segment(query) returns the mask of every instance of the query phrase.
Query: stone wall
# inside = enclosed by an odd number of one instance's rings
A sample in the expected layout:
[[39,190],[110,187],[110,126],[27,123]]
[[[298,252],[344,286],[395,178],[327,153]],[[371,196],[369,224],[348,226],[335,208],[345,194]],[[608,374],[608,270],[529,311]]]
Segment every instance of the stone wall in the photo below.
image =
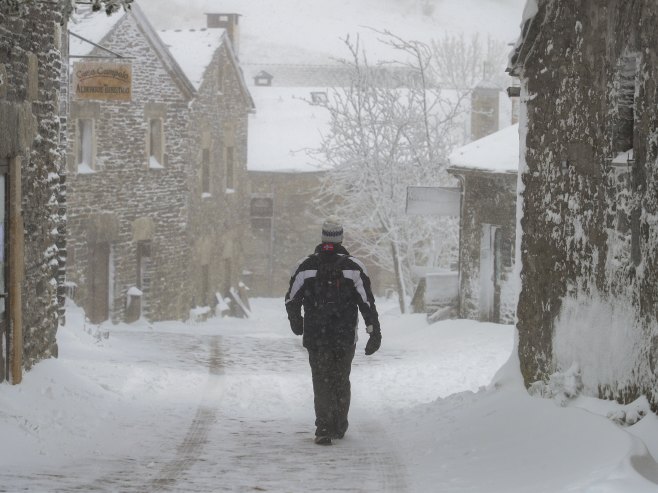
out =
[[[522,175],[523,188],[522,287],[518,308],[519,354],[526,384],[549,379],[551,374],[578,367],[585,392],[628,402],[645,393],[655,409],[658,404],[658,288],[658,186],[658,141],[657,30],[658,8],[653,1],[540,0],[538,14],[525,28],[525,41],[517,49],[512,68],[521,79],[525,114],[521,124],[521,143],[525,148],[525,168]],[[634,150],[631,161],[627,151],[632,146]]]
[[8,12],[6,6],[0,6],[0,128],[0,164],[19,163],[22,175],[22,204],[24,228],[24,279],[22,285],[23,311],[23,366],[28,369],[40,359],[57,355],[56,334],[59,316],[58,294],[60,255],[57,244],[63,223],[58,204],[60,197],[60,175],[62,171],[59,101],[61,62],[61,14],[50,5],[38,3],[24,7],[22,13]]
[[[217,302],[213,297],[217,292],[225,299],[230,288],[237,288],[244,269],[244,243],[243,235],[248,219],[247,206],[248,175],[246,171],[247,137],[247,116],[252,103],[243,91],[239,74],[232,64],[229,46],[226,42],[216,54],[210,66],[218,68],[209,70],[194,102],[190,127],[192,169],[189,176],[190,203],[188,225],[192,252],[190,268],[192,299],[194,305],[213,305]],[[227,170],[232,153],[233,171]],[[207,169],[204,173],[204,158],[208,161]]]
[[250,200],[266,199],[272,201],[272,214],[269,218],[265,213],[249,208],[251,214],[245,250],[248,259],[246,268],[249,272],[246,280],[254,296],[262,296],[283,297],[288,289],[291,272],[300,260],[313,252],[315,247],[321,241],[321,227],[324,217],[317,205],[322,173],[253,172],[249,173],[251,187]]
[[[246,234],[245,253],[246,261],[245,268],[247,272],[245,279],[251,290],[251,296],[276,297],[283,298],[289,286],[290,275],[301,259],[314,252],[315,247],[321,242],[321,227],[324,220],[331,212],[320,198],[320,189],[323,178],[323,172],[260,172],[250,171],[249,175],[250,181],[250,204],[247,212],[250,216]],[[381,296],[392,290],[395,285],[393,274],[372,264],[359,250],[357,245],[350,241],[350,228],[346,228],[343,244],[350,253],[365,263],[371,281],[373,294]],[[271,204],[271,215],[265,212],[266,207],[260,210],[252,208],[252,202],[264,200]]]

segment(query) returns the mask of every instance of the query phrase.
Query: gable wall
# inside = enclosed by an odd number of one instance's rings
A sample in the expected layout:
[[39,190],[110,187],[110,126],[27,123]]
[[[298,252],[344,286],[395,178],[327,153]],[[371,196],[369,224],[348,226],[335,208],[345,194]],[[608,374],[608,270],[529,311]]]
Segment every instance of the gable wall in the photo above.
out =
[[[192,252],[190,271],[192,282],[193,304],[201,306],[208,303],[214,305],[215,301],[207,295],[219,293],[226,298],[228,286],[237,288],[243,271],[243,233],[247,218],[246,214],[248,181],[246,169],[248,103],[241,93],[239,76],[229,59],[226,44],[216,54],[206,73],[193,107],[190,131],[193,168],[189,176],[190,201],[189,218],[189,230]],[[210,175],[209,194],[203,195],[201,166],[204,146],[210,150]],[[234,148],[233,188],[227,189],[226,164],[228,147]],[[208,272],[209,293],[203,293],[203,272]]]
[[[89,307],[89,255],[94,242],[111,242],[113,262],[112,321],[124,319],[128,288],[136,285],[137,271],[137,240],[146,238],[135,231],[135,220],[152,220],[154,227],[147,235],[152,242],[150,277],[150,318],[154,320],[184,318],[190,305],[189,281],[187,274],[188,243],[185,229],[187,216],[186,176],[189,159],[188,122],[188,101],[156,55],[131,16],[126,16],[103,43],[106,48],[132,58],[133,80],[132,102],[72,102],[69,141],[76,143],[75,122],[78,115],[89,112],[97,114],[95,133],[97,154],[96,172],[88,174],[76,173],[75,144],[69,146],[69,254],[68,279],[77,284],[77,301]],[[162,116],[165,142],[163,169],[149,169],[147,146],[150,114]]]

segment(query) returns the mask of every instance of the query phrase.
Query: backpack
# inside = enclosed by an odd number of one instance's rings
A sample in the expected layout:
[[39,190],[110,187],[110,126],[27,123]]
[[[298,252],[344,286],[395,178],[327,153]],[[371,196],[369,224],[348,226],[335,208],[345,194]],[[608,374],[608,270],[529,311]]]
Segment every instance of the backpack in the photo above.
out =
[[315,280],[313,300],[316,307],[323,311],[325,315],[334,316],[339,316],[342,310],[343,300],[346,290],[345,285],[345,281],[342,270],[342,265],[348,256],[340,256],[334,261],[326,261],[321,257],[319,257],[319,264]]

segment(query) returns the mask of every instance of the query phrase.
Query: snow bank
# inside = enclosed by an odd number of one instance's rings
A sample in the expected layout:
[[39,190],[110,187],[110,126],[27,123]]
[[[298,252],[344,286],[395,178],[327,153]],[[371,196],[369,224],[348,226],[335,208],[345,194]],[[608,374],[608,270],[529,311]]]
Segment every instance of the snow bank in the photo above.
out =
[[581,376],[585,392],[596,396],[600,386],[608,385],[612,382],[617,382],[621,385],[635,381],[634,372],[637,368],[638,362],[643,361],[643,349],[646,345],[641,330],[635,322],[635,314],[630,303],[618,303],[613,300],[603,298],[595,293],[587,295],[569,296],[563,300],[560,314],[555,323],[553,351],[557,371],[563,371],[575,365],[583,369]]

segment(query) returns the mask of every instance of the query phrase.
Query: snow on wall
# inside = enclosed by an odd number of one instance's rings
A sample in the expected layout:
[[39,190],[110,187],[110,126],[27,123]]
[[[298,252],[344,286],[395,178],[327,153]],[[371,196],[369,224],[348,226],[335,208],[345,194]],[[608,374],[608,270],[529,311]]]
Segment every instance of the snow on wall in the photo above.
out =
[[[534,21],[539,28],[522,53],[528,57],[517,64],[527,94],[525,105],[527,127],[526,148],[521,176],[523,186],[521,257],[521,290],[518,311],[520,365],[527,385],[577,366],[586,392],[627,402],[645,394],[655,410],[658,406],[656,367],[658,352],[658,269],[658,214],[657,176],[658,141],[655,136],[658,119],[654,110],[658,95],[655,77],[658,60],[654,51],[640,49],[658,43],[656,31],[641,21],[658,13],[655,3],[644,1],[637,4],[616,3],[601,17],[597,2],[550,1],[538,3]],[[629,56],[638,62],[632,74],[636,90],[624,94],[622,87]],[[623,117],[628,104],[634,108],[631,119]]]
[[646,361],[644,353],[649,341],[644,337],[638,337],[642,330],[637,321],[634,307],[627,303],[611,302],[608,296],[594,293],[578,293],[574,296],[565,298],[555,324],[553,344],[555,363],[557,371],[565,371],[575,365],[580,368],[582,382],[587,393],[597,395],[601,386],[607,382],[616,382],[611,390],[611,396],[627,387],[637,385],[637,374],[647,374]]

